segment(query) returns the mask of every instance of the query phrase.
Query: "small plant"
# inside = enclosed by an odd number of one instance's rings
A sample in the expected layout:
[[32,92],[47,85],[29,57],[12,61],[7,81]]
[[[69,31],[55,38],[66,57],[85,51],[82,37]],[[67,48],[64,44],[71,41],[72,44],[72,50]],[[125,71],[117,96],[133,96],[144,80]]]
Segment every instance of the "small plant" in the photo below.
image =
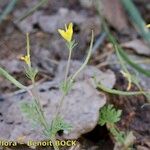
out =
[[116,110],[113,105],[108,105],[106,106],[105,106],[101,109],[100,114],[99,124],[102,126],[106,125],[111,134],[112,134],[117,142],[122,144],[124,141],[124,133],[119,131],[116,127],[115,122],[116,124],[119,120],[120,122],[122,111],[120,110]]
[[106,124],[114,124],[118,122],[119,120],[120,122],[122,111],[120,110],[116,110],[113,105],[107,105],[109,106],[105,106],[101,109],[100,114],[100,118],[99,122],[101,126],[102,126]]
[[29,103],[25,102],[21,104],[21,108],[22,112],[26,115],[26,117],[32,121],[35,126],[37,126],[37,125],[41,127],[44,135],[52,141],[53,146],[55,150],[59,150],[59,147],[55,144],[56,142],[56,135],[58,131],[62,130],[68,133],[71,129],[71,125],[67,124],[61,116],[60,114],[61,108],[65,99],[65,96],[69,93],[71,89],[74,84],[76,76],[82,71],[87,64],[90,58],[92,50],[94,36],[92,31],[92,36],[90,46],[87,57],[79,69],[72,75],[68,76],[69,72],[70,65],[72,52],[73,48],[78,44],[73,40],[73,24],[69,22],[68,28],[66,24],[65,26],[65,30],[59,29],[58,31],[63,38],[66,42],[67,47],[69,51],[69,53],[66,70],[65,74],[65,78],[62,82],[60,86],[60,90],[62,91],[63,95],[60,99],[60,102],[58,106],[55,114],[53,117],[52,122],[48,123],[50,122],[47,120],[42,107],[40,103],[41,100],[36,89],[35,78],[38,73],[37,69],[32,67],[31,59],[30,48],[29,34],[27,32],[27,49],[26,47],[27,52],[26,55],[21,57],[20,59],[24,61],[26,65],[25,67],[25,71],[26,75],[32,82],[32,88],[30,89],[22,84],[18,81],[6,71],[2,68],[0,66],[0,75],[3,76],[19,88],[26,90],[30,95],[32,99],[33,100]]
[[[99,124],[102,126],[106,125],[107,128],[110,132],[116,141],[117,144],[122,145],[123,145],[124,148],[126,148],[130,147],[133,143],[134,138],[133,137],[132,132],[129,132],[127,135],[125,132],[121,131],[116,127],[116,123],[120,121],[121,119],[122,110],[119,110],[115,109],[113,105],[105,105],[100,111]],[[129,139],[130,137],[131,141],[129,143]]]

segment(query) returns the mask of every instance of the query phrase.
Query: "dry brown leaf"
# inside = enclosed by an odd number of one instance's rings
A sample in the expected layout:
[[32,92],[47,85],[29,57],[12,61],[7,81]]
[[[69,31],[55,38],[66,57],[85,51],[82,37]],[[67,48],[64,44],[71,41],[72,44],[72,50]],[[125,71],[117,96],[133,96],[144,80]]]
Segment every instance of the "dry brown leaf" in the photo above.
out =
[[137,146],[137,150],[148,150],[150,149],[144,146]]
[[142,40],[136,39],[131,41],[130,41],[122,44],[122,45],[124,48],[128,48],[133,50],[139,54],[150,56],[150,47]]
[[121,32],[127,32],[128,30],[128,24],[126,16],[122,6],[119,0],[100,0],[98,1],[99,5],[99,9],[100,9],[102,14],[113,27],[117,30]]

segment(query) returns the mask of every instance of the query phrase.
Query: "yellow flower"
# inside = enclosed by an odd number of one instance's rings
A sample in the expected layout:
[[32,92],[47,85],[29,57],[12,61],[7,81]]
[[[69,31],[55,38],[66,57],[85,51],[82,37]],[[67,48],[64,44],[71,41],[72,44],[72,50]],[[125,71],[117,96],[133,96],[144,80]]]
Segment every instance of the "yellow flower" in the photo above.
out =
[[128,85],[127,90],[128,92],[131,88],[132,80],[131,79],[131,75],[130,74],[123,71],[121,71],[122,75],[128,80]]
[[69,23],[68,28],[67,27],[66,23],[65,26],[65,30],[59,29],[58,30],[58,31],[63,38],[68,42],[71,42],[73,34],[73,23]]
[[149,24],[145,26],[148,28],[150,28],[150,24]]
[[24,62],[28,65],[32,64],[30,62],[30,56],[26,56],[28,55],[20,57],[21,60],[26,61]]

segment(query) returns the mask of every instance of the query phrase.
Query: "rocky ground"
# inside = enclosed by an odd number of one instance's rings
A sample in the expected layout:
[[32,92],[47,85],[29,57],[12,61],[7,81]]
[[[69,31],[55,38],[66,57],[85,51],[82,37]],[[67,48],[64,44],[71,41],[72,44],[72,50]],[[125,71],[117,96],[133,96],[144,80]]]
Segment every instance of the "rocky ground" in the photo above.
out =
[[[68,95],[60,113],[64,116],[65,121],[73,125],[73,129],[71,133],[58,135],[60,139],[76,139],[78,144],[74,147],[61,148],[67,150],[110,150],[114,149],[115,141],[108,131],[106,127],[102,127],[97,124],[99,116],[99,111],[104,104],[114,104],[115,107],[123,111],[121,119],[117,126],[120,130],[127,131],[133,131],[136,138],[134,148],[138,150],[150,150],[150,106],[146,104],[149,102],[144,95],[136,96],[118,96],[107,93],[97,89],[91,80],[93,76],[96,76],[98,81],[102,82],[107,88],[113,88],[125,91],[127,87],[128,81],[124,78],[120,72],[121,69],[115,54],[113,48],[104,35],[101,26],[101,20],[90,0],[52,0],[42,6],[31,15],[27,17],[21,22],[17,20],[24,15],[26,11],[33,7],[38,2],[35,0],[23,0],[18,2],[12,12],[0,25],[0,66],[8,70],[10,74],[30,88],[31,81],[25,76],[24,67],[24,63],[18,58],[25,53],[26,45],[26,32],[30,33],[32,60],[33,66],[38,68],[39,73],[36,79],[38,92],[42,99],[41,103],[44,109],[46,117],[50,122],[59,102],[59,98],[61,94],[59,90],[60,83],[64,78],[64,68],[68,54],[65,44],[57,32],[58,28],[63,28],[65,23],[73,22],[74,26],[74,37],[78,44],[73,51],[70,73],[71,74],[80,67],[86,56],[88,48],[90,42],[91,30],[94,30],[94,47],[90,61],[88,65],[78,77],[72,91]],[[19,107],[23,101],[30,101],[29,95],[26,92],[19,90],[7,80],[0,76],[0,139],[11,140],[17,141],[19,137],[23,137],[24,144],[21,144],[16,147],[10,147],[6,149],[17,149],[19,150],[32,149],[26,146],[26,142],[30,139],[43,140],[48,140],[40,134],[40,127],[33,128],[29,121],[21,113]],[[150,71],[150,50],[146,43],[141,39],[132,25],[130,24],[129,19],[118,0],[114,0],[113,4],[108,0],[101,0],[98,9],[104,8],[103,14],[111,27],[111,30],[128,53],[135,62],[140,62],[141,66]],[[134,0],[137,6],[145,20],[150,22],[150,16],[149,1]],[[150,78],[138,74],[141,87],[146,90],[150,90]],[[0,12],[2,12],[10,0],[0,1]],[[132,85],[131,91],[136,91],[139,89],[134,85]],[[100,41],[100,46],[96,48],[96,44]],[[38,147],[35,149],[52,149]],[[111,13],[115,11],[118,13]],[[132,71],[131,67],[128,68]]]

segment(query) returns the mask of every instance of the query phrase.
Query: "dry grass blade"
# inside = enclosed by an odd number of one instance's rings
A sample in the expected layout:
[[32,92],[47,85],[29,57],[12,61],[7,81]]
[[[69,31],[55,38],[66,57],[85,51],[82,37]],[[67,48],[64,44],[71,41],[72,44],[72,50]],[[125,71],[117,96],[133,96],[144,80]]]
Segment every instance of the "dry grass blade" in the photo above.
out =
[[122,3],[129,15],[130,15],[132,22],[136,28],[143,37],[144,39],[150,43],[150,33],[146,26],[146,24],[139,12],[138,10],[132,1],[133,0],[121,0]]
[[46,3],[47,2],[49,1],[47,0],[41,0],[40,2],[28,11],[20,18],[16,21],[22,21],[23,20],[30,15],[40,7]]
[[2,22],[13,9],[18,1],[19,0],[14,0],[10,1],[10,2],[0,16],[0,24]]

